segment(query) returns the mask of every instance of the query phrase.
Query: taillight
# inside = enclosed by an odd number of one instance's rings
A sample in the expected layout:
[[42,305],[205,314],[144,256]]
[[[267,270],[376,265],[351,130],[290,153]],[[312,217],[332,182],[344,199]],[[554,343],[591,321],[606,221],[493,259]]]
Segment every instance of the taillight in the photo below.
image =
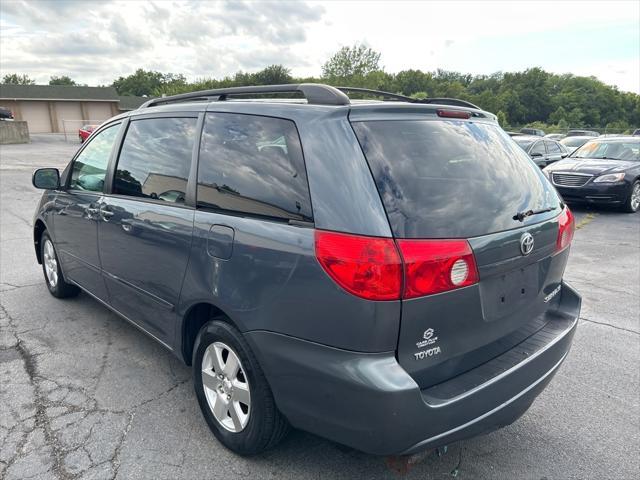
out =
[[397,300],[400,296],[402,281],[402,272],[401,261],[393,239],[386,238],[368,237],[323,231],[315,231],[315,250],[318,261],[330,277],[343,288],[354,295],[371,300]]
[[315,243],[316,256],[321,266],[336,283],[349,292],[359,297],[371,300],[395,300],[413,298],[442,292],[468,286],[478,282],[478,271],[474,256],[469,243],[465,240],[399,240],[395,242],[389,238],[368,237],[316,230]]
[[559,217],[559,227],[556,248],[556,253],[560,252],[568,247],[571,243],[574,235],[575,227],[575,222],[574,217],[568,206],[565,206]]
[[405,273],[403,298],[411,298],[438,293],[471,285],[478,282],[478,273],[474,255],[469,244],[466,240],[396,240],[403,259]]

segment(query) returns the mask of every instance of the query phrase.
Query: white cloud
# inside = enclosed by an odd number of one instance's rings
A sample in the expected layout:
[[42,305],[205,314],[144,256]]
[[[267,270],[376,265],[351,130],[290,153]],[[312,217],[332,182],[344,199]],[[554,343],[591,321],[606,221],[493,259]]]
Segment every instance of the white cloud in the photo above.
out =
[[[190,79],[234,74],[237,70],[254,71],[274,63],[285,64],[296,75],[319,75],[322,63],[342,45],[364,42],[382,53],[382,64],[391,72],[412,68],[427,70],[454,69],[468,73],[490,73],[497,70],[510,71],[539,66],[551,71],[568,71],[583,75],[593,75],[624,90],[640,91],[639,61],[640,55],[640,1],[578,3],[569,1],[548,3],[495,1],[413,2],[377,2],[209,1],[205,2],[173,1],[116,1],[112,2],[22,1],[3,0],[0,21],[0,71],[27,73],[43,83],[52,75],[68,75],[83,83],[103,84],[141,68],[184,74]],[[557,58],[555,46],[545,39],[562,37],[557,46],[593,41],[594,30],[599,32],[604,48],[587,58]],[[617,42],[614,34],[622,27],[634,29],[636,42]],[[500,45],[496,50],[483,45]]]

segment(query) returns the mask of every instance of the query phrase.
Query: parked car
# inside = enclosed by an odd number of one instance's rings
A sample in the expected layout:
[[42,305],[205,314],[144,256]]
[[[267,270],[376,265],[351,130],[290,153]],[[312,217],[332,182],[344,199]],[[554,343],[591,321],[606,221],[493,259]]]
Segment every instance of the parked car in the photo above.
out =
[[545,132],[543,130],[532,128],[521,128],[520,133],[527,135],[530,135],[543,137],[545,136]]
[[601,134],[600,133],[596,131],[588,130],[584,130],[572,129],[574,130],[569,130],[566,135],[566,137],[582,136],[597,137]]
[[637,212],[640,206],[640,138],[626,136],[602,138],[591,140],[574,152],[571,157],[547,167],[544,172],[556,187],[558,191],[567,202],[616,205],[624,211],[631,213]]
[[13,120],[14,118],[13,112],[9,109],[8,108],[0,107],[0,120]]
[[98,126],[99,125],[85,125],[80,128],[78,133],[79,137],[80,143],[84,143],[84,142]]
[[512,138],[532,159],[538,167],[543,168],[565,157],[569,154],[562,144],[556,141],[548,139],[542,139],[537,136],[533,136],[524,135]]
[[564,138],[565,138],[566,135],[565,134],[555,133],[551,133],[553,134],[548,134],[544,137],[552,140],[558,141]]
[[[408,454],[446,444],[512,423],[521,416],[555,375],[568,352],[580,313],[580,296],[562,280],[574,231],[574,218],[544,175],[498,125],[494,115],[449,98],[445,106],[386,93],[404,102],[351,102],[345,91],[317,83],[210,90],[150,100],[136,110],[112,118],[92,133],[61,174],[54,168],[36,170],[32,184],[45,190],[33,218],[35,249],[50,293],[59,298],[76,295],[81,289],[160,342],[192,368],[195,392],[205,420],[220,443],[243,455],[254,454],[277,444],[290,425],[373,454]],[[305,97],[294,101],[255,97],[288,92]]]
[[558,142],[568,151],[569,155],[587,142],[594,138],[590,136],[573,136],[567,137]]
[[636,129],[636,131],[635,129],[632,135],[635,136],[640,136],[640,129]]

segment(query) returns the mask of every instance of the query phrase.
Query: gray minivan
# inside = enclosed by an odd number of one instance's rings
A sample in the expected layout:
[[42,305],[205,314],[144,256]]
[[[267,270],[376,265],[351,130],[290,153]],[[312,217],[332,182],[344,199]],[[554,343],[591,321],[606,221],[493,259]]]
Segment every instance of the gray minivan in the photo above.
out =
[[109,119],[85,142],[62,173],[50,168],[35,171],[32,184],[45,190],[34,217],[34,247],[50,293],[61,298],[85,292],[161,343],[193,368],[195,392],[208,427],[225,446],[243,455],[258,453],[278,443],[291,425],[372,454],[406,454],[443,445],[506,425],[520,417],[554,376],[569,350],[580,312],[580,296],[562,280],[574,229],[573,216],[541,171],[498,125],[494,115],[455,99],[416,100],[376,91],[385,101],[351,101],[343,89],[313,84],[211,90],[151,100],[137,110]]

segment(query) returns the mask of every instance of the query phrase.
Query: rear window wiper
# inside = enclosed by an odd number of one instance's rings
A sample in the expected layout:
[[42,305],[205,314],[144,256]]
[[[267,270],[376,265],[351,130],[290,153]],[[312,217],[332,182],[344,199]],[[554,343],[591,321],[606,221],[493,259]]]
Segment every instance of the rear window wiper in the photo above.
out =
[[548,207],[548,208],[537,210],[531,210],[520,212],[513,216],[513,220],[517,220],[521,222],[523,222],[527,217],[540,214],[545,213],[552,211],[556,209],[556,207]]

